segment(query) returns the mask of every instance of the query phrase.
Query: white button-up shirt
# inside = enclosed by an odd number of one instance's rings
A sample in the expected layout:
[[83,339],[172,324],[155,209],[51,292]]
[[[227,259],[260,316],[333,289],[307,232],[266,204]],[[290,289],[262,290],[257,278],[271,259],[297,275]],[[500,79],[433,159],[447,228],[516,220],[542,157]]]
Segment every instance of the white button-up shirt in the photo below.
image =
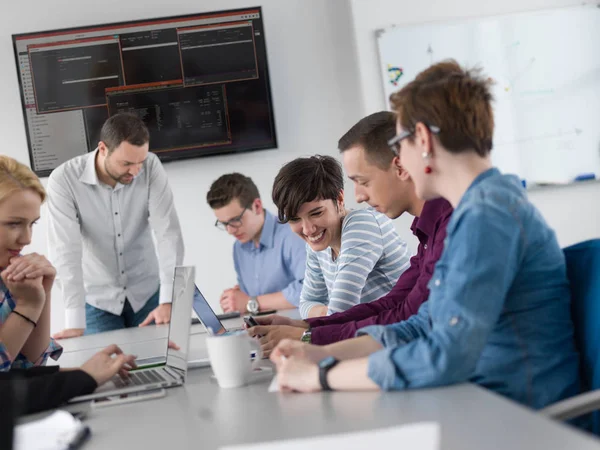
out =
[[[62,290],[66,313],[66,328],[85,328],[85,303],[120,316],[126,298],[135,312],[139,311],[160,286],[160,304],[171,302],[174,267],[182,264],[184,249],[180,226],[167,176],[157,156],[150,152],[140,172],[130,185],[118,184],[113,188],[99,181],[95,168],[96,151],[67,161],[52,172],[47,185],[49,220],[48,234],[50,259],[57,269],[57,282]],[[151,228],[155,234],[157,245],[156,250],[152,237]]]

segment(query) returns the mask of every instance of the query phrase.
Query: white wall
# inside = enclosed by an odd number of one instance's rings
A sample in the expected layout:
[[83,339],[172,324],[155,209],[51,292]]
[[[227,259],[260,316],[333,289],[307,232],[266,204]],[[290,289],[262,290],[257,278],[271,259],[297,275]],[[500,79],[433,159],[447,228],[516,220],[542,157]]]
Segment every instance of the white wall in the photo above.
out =
[[[213,227],[214,217],[205,202],[205,196],[211,182],[225,172],[241,171],[255,180],[268,207],[273,209],[270,197],[271,183],[281,165],[296,157],[318,153],[337,155],[336,144],[342,133],[360,117],[361,98],[347,94],[357,92],[358,84],[349,5],[347,0],[249,0],[215,0],[170,2],[162,0],[120,0],[86,1],[53,0],[50,10],[48,1],[32,0],[26,3],[11,2],[4,5],[0,21],[0,59],[6,63],[0,74],[0,97],[3,101],[0,116],[3,153],[28,163],[28,157],[10,34],[102,23],[261,5],[263,9],[273,97],[279,143],[279,149],[228,156],[197,159],[165,164],[183,229],[186,251],[185,263],[196,264],[198,283],[212,303],[218,305],[218,297],[222,290],[234,284],[235,280],[231,255],[232,238]],[[42,217],[29,250],[46,253],[45,221]],[[58,292],[54,292],[52,330],[56,331],[64,327],[63,309]]]
[[[417,2],[413,0],[351,0],[351,4],[361,90],[360,95],[363,101],[363,115],[386,108],[388,100],[384,97],[380,74],[375,30],[395,25],[416,24],[435,21],[447,21],[451,19],[510,13],[531,10],[571,6],[581,4],[581,1],[569,0],[509,0],[497,1],[467,0],[421,0]],[[557,233],[559,242],[564,246],[586,239],[600,236],[600,203],[597,199],[600,192],[600,183],[583,184],[556,188],[547,188],[530,192],[530,197]]]

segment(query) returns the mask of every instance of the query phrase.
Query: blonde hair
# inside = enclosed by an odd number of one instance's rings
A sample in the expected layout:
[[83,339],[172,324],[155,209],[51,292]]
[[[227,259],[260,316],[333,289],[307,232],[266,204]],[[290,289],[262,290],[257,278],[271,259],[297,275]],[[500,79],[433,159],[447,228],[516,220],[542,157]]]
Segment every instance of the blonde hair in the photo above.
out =
[[0,155],[0,203],[11,194],[16,191],[30,189],[37,193],[41,198],[44,203],[46,196],[46,192],[39,179],[30,168],[7,156]]

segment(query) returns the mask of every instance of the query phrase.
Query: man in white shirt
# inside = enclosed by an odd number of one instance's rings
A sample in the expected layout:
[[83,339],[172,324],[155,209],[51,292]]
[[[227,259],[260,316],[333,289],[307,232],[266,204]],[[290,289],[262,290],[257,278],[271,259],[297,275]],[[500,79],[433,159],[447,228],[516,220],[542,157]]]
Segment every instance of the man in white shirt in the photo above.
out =
[[[54,170],[48,180],[49,246],[51,260],[57,268],[57,280],[62,290],[66,315],[66,329],[56,334],[54,338],[66,338],[129,327],[168,323],[170,319],[174,267],[182,263],[184,250],[180,226],[166,174],[156,155],[149,152],[149,132],[141,119],[131,114],[118,114],[109,118],[103,126],[98,147],[95,151],[68,161]],[[155,234],[157,245],[156,250],[151,231]]]

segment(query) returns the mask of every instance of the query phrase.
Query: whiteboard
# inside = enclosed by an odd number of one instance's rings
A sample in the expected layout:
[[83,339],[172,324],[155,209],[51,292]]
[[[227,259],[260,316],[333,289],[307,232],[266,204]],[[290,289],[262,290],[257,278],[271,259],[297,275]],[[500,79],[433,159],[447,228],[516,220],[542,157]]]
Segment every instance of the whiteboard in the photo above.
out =
[[600,179],[600,8],[594,4],[574,7],[465,20],[448,23],[434,23],[412,26],[392,27],[377,31],[381,75],[386,97],[414,79],[416,75],[434,62],[451,58],[468,67],[480,66],[485,74],[493,79],[495,126],[492,162],[504,172],[517,174],[531,185],[538,183],[566,183],[585,173],[593,173]]

